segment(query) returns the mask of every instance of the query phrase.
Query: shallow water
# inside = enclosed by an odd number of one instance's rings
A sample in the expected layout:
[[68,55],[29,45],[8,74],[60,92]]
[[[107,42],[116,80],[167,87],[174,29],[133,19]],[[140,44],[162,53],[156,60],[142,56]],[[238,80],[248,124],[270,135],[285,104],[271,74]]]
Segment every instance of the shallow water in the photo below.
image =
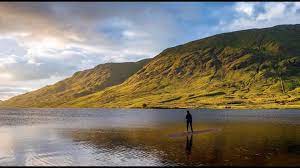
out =
[[193,116],[193,124],[194,130],[202,130],[215,128],[220,131],[209,132],[187,136],[170,137],[171,134],[184,132],[186,128],[185,121],[185,111],[178,109],[174,110],[158,109],[146,110],[130,109],[0,109],[0,165],[29,165],[96,165],[115,166],[139,165],[143,166],[154,165],[253,165],[300,166],[300,141],[299,136],[300,110],[190,110]]

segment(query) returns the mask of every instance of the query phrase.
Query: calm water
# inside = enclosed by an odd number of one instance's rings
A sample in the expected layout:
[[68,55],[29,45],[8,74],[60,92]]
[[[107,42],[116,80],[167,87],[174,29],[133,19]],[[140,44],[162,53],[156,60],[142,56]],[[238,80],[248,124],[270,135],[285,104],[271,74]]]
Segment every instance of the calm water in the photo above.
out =
[[153,110],[123,109],[0,109],[0,165],[87,165],[103,165],[107,166],[120,165],[124,166],[131,165],[140,165],[144,166],[153,165],[270,165],[300,166],[300,141],[299,136],[300,110],[192,110],[194,130],[201,130],[209,128],[218,128],[220,131],[190,136],[171,138],[168,135],[185,131],[185,110],[167,110],[157,109]]

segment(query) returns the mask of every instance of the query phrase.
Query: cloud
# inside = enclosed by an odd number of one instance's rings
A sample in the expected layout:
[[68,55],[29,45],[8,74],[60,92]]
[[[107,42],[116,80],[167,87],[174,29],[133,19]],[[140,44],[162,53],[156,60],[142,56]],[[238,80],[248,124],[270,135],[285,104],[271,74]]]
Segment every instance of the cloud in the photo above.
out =
[[9,97],[24,93],[24,92],[28,92],[30,90],[27,88],[22,88],[6,87],[0,86],[0,100],[3,99],[3,100],[9,98]]
[[[69,76],[76,71],[93,67],[101,63],[110,62],[135,61],[145,58],[152,57],[168,46],[176,44],[177,37],[173,34],[181,34],[172,14],[162,8],[157,4],[147,3],[149,4],[137,3],[133,5],[130,3],[104,3],[90,2],[86,3],[76,2],[40,2],[36,3],[24,2],[4,2],[0,4],[0,77],[1,83],[9,84],[11,86],[16,83],[13,87],[17,88],[21,88],[25,85],[32,89],[36,89],[41,86],[28,83],[46,83],[44,81],[48,79],[60,79],[64,77]],[[13,93],[5,92],[7,97]]]
[[228,21],[220,21],[218,27],[222,27],[222,31],[232,31],[245,29],[256,28],[260,28],[269,27],[281,24],[300,24],[300,7],[299,2],[262,2],[250,3],[242,2],[238,3],[234,6],[235,13],[236,11],[234,18]]
[[[12,3],[1,3],[0,8],[1,23],[0,33],[15,37],[20,42],[28,48],[33,48],[35,51],[37,47],[51,47],[50,44],[56,44],[55,48],[62,47],[64,48],[70,45],[87,45],[96,48],[102,48],[114,50],[124,47],[132,47],[133,41],[139,41],[142,47],[144,41],[152,50],[157,48],[161,49],[168,45],[167,41],[173,38],[171,33],[176,33],[181,34],[177,30],[176,22],[171,14],[156,5],[148,4],[141,8],[137,5],[132,5],[129,3],[82,3],[78,2],[70,3],[53,3],[49,2],[39,3],[29,3],[16,2]],[[128,32],[135,33],[135,38],[130,37]]]
[[254,12],[255,8],[254,9],[255,3],[254,3],[238,2],[235,6],[235,10],[239,12],[244,13],[249,16],[252,16]]

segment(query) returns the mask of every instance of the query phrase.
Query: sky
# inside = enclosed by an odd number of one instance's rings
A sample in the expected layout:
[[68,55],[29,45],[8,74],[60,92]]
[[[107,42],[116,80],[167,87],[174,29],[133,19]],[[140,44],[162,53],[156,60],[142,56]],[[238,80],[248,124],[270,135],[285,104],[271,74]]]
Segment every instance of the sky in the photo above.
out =
[[108,62],[127,62],[136,61],[146,58],[152,58],[167,48],[220,33],[246,29],[270,27],[282,24],[300,24],[300,2],[148,2],[26,2],[0,2],[0,100],[6,100],[16,95],[37,89],[44,86],[52,84],[69,76],[78,71],[92,68],[97,65]]

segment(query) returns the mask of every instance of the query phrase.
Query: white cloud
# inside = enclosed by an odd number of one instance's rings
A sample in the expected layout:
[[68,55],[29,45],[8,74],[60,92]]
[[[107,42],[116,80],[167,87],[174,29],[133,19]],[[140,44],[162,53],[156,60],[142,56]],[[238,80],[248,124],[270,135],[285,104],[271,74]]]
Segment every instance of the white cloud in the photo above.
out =
[[[239,3],[235,6],[234,10],[236,11],[236,16],[234,19],[227,21],[222,21],[217,27],[222,27],[220,31],[233,31],[245,29],[256,28],[260,28],[269,27],[282,24],[300,24],[300,7],[299,2],[264,2],[256,3],[254,6],[253,3],[249,3],[244,2],[242,5]],[[247,16],[243,15],[247,12]],[[262,9],[257,9],[260,7]]]
[[24,93],[25,92],[29,91],[29,88],[25,88],[19,87],[20,88],[10,87],[4,87],[0,86],[0,100],[4,100],[12,96],[13,96]]
[[13,79],[13,76],[9,73],[5,73],[1,72],[0,75],[0,79],[5,80],[9,80]]
[[[264,8],[266,11],[265,13],[260,13],[257,17],[256,19],[259,21],[261,20],[264,21],[268,21],[275,18],[279,19],[278,18],[282,19],[285,15],[285,11],[287,7],[287,4],[285,3],[273,3],[271,4],[265,5]],[[289,12],[287,11],[286,11],[287,13]]]
[[236,11],[247,14],[248,16],[252,16],[254,12],[254,9],[255,3],[239,2],[237,4],[236,2],[235,9]]
[[129,39],[132,39],[142,37],[148,37],[149,35],[143,32],[139,32],[130,30],[125,30],[125,32],[124,30],[122,34],[125,35],[123,36]]

